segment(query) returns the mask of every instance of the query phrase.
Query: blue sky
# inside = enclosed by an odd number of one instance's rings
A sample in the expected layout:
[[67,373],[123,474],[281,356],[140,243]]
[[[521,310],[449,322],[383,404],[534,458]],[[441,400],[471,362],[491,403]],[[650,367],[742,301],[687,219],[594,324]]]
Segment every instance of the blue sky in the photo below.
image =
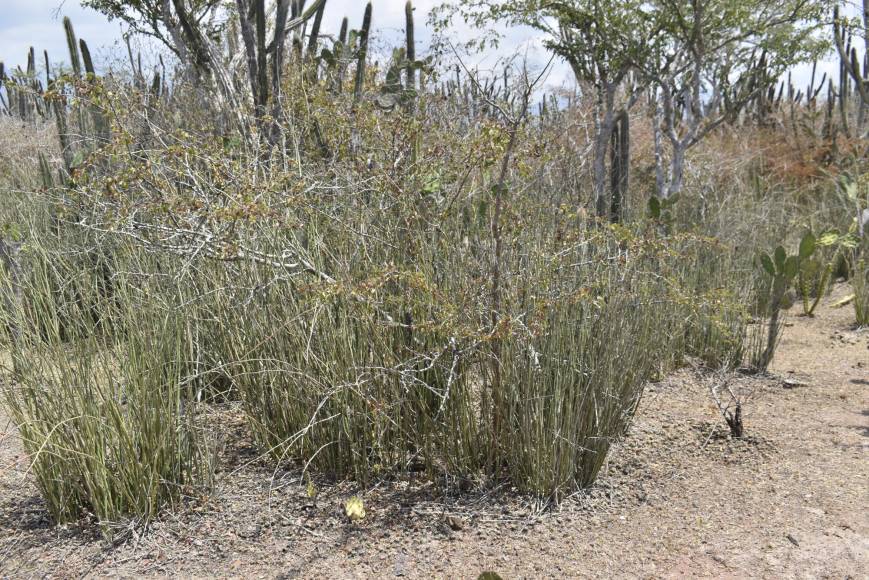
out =
[[[0,59],[9,67],[24,65],[28,48],[33,45],[40,56],[43,49],[47,49],[52,62],[66,61],[67,52],[61,21],[64,15],[72,19],[77,35],[87,41],[97,62],[126,61],[126,51],[120,43],[122,28],[118,22],[109,22],[100,13],[81,7],[79,0],[0,0],[2,7],[0,23]],[[374,0],[373,23],[377,37],[386,43],[403,35],[405,0]],[[530,64],[540,66],[548,60],[548,56],[532,30],[511,30],[505,39],[501,53],[490,54],[480,62],[481,69],[494,65],[498,57],[516,50],[528,51]],[[328,0],[323,28],[327,32],[337,32],[343,16],[348,15],[351,28],[360,26],[365,3],[360,0]],[[430,33],[425,26],[427,12],[440,0],[415,0],[417,36],[420,50],[428,44]],[[550,85],[559,85],[569,78],[569,71],[562,65],[554,68],[548,79]],[[459,41],[467,40],[480,32],[463,25],[457,25],[455,35]],[[802,85],[807,84],[810,67],[803,66],[794,75],[795,84]],[[839,67],[831,63],[819,63],[819,70],[835,74]]]

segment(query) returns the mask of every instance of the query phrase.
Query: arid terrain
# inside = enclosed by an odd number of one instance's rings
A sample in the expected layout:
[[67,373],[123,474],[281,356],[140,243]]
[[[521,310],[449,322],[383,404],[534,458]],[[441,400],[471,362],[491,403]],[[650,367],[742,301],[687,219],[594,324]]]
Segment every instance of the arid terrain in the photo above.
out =
[[[460,497],[439,497],[432,486],[406,482],[359,490],[351,483],[318,482],[318,497],[311,501],[296,474],[276,472],[257,457],[233,408],[215,410],[245,443],[226,448],[215,496],[163,516],[144,529],[134,526],[113,545],[105,543],[90,522],[58,527],[52,524],[35,488],[13,428],[4,418],[0,453],[0,573],[5,577],[151,576],[304,577],[475,577],[485,570],[497,571],[504,578],[569,577],[680,577],[865,578],[869,563],[869,333],[853,328],[850,309],[822,306],[814,319],[791,315],[770,376],[713,376],[689,367],[648,388],[628,438],[613,452],[596,487],[566,500],[557,509],[540,512],[511,490],[481,495],[470,492]],[[746,407],[746,437],[732,440],[709,395],[710,381],[727,381],[734,390],[751,395]],[[343,516],[343,500],[357,492],[364,498],[367,516],[353,524]],[[846,288],[839,286],[827,303],[841,297]]]

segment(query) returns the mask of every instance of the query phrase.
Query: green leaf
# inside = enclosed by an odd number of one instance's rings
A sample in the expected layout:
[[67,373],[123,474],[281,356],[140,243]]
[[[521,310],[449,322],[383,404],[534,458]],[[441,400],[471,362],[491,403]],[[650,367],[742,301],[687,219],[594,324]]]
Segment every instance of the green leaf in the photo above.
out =
[[809,231],[802,239],[800,243],[799,250],[799,258],[804,260],[810,257],[814,252],[816,248],[816,239],[814,235]]
[[844,236],[840,239],[840,243],[843,248],[848,249],[856,249],[859,245],[859,239],[854,235],[849,234],[848,236]]
[[422,192],[426,194],[430,194],[438,192],[442,190],[442,185],[439,174],[434,173],[425,177],[424,182],[422,188]]
[[786,278],[793,279],[797,275],[799,268],[799,261],[797,256],[791,256],[786,258],[782,271]]
[[774,261],[777,273],[783,273],[786,259],[787,259],[787,255],[785,250],[782,246],[778,246],[774,252]]
[[769,255],[765,253],[761,253],[760,257],[760,261],[763,268],[769,275],[774,276],[776,271],[772,260]]
[[855,201],[858,197],[858,193],[857,184],[854,180],[849,180],[848,182],[843,184],[843,188],[845,195],[850,199]]

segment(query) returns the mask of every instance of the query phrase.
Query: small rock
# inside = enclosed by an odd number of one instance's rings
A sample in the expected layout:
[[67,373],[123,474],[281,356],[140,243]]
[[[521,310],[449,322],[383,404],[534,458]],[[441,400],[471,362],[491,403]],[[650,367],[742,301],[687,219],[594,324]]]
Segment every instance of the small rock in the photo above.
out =
[[806,382],[801,381],[791,378],[783,380],[782,384],[784,388],[789,389],[808,386]]
[[261,531],[261,527],[257,525],[247,526],[244,530],[241,530],[238,534],[240,538],[246,539],[250,539],[255,538],[260,535]]
[[791,534],[787,534],[786,537],[794,546],[799,547],[800,545],[799,541]]

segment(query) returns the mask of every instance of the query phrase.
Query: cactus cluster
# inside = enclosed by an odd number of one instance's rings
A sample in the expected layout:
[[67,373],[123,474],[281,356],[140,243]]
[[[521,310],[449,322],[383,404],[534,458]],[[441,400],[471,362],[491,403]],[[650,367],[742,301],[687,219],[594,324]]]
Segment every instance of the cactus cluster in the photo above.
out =
[[799,268],[797,284],[797,289],[802,299],[803,313],[807,316],[812,316],[820,301],[827,291],[835,265],[836,253],[833,258],[825,263],[817,252],[818,246],[827,244],[819,244],[818,240],[812,232],[808,232],[802,239],[799,248]]
[[766,337],[765,344],[756,360],[752,361],[755,367],[763,371],[767,369],[774,355],[781,333],[781,311],[791,307],[793,302],[788,292],[799,272],[799,254],[788,256],[783,246],[778,245],[771,256],[764,252],[759,255],[760,266],[771,279],[771,283],[760,297],[762,312],[769,320],[766,330]]
[[314,33],[320,29],[316,19],[313,26],[312,35],[308,47],[308,57],[315,65],[312,79],[318,79],[317,71],[322,67],[325,71],[326,81],[330,91],[337,94],[342,92],[347,74],[351,66],[355,62],[355,71],[353,77],[353,96],[354,104],[358,105],[364,96],[368,54],[368,47],[372,21],[373,9],[372,2],[367,2],[360,29],[350,29],[348,17],[343,18],[339,34],[330,46],[325,46],[317,51],[318,46],[314,39]]
[[[0,114],[4,113],[19,119],[24,122],[34,122],[38,119],[44,119],[50,114],[45,99],[45,88],[42,82],[36,75],[35,52],[31,46],[28,52],[26,70],[22,71],[20,67],[8,72],[3,62],[0,62],[0,86],[5,87],[5,95],[0,91]],[[46,72],[46,83],[50,84],[51,80]],[[46,53],[46,71],[48,71],[47,58]]]
[[358,34],[359,43],[356,74],[354,84],[354,103],[358,103],[362,99],[368,49],[368,45],[372,15],[372,3],[368,2],[365,9],[362,26]]
[[[840,17],[838,4],[833,11],[833,39],[840,59],[839,68],[839,86],[837,94],[833,91],[832,80],[829,85],[830,94],[828,98],[828,103],[834,103],[838,100],[842,130],[847,136],[851,133],[848,122],[848,108],[849,96],[854,92],[860,104],[858,109],[857,128],[858,135],[864,128],[866,108],[869,104],[869,79],[866,78],[869,71],[869,50],[865,55],[861,64],[850,34],[846,35],[846,29]],[[832,110],[828,115],[828,122],[831,122]]]

